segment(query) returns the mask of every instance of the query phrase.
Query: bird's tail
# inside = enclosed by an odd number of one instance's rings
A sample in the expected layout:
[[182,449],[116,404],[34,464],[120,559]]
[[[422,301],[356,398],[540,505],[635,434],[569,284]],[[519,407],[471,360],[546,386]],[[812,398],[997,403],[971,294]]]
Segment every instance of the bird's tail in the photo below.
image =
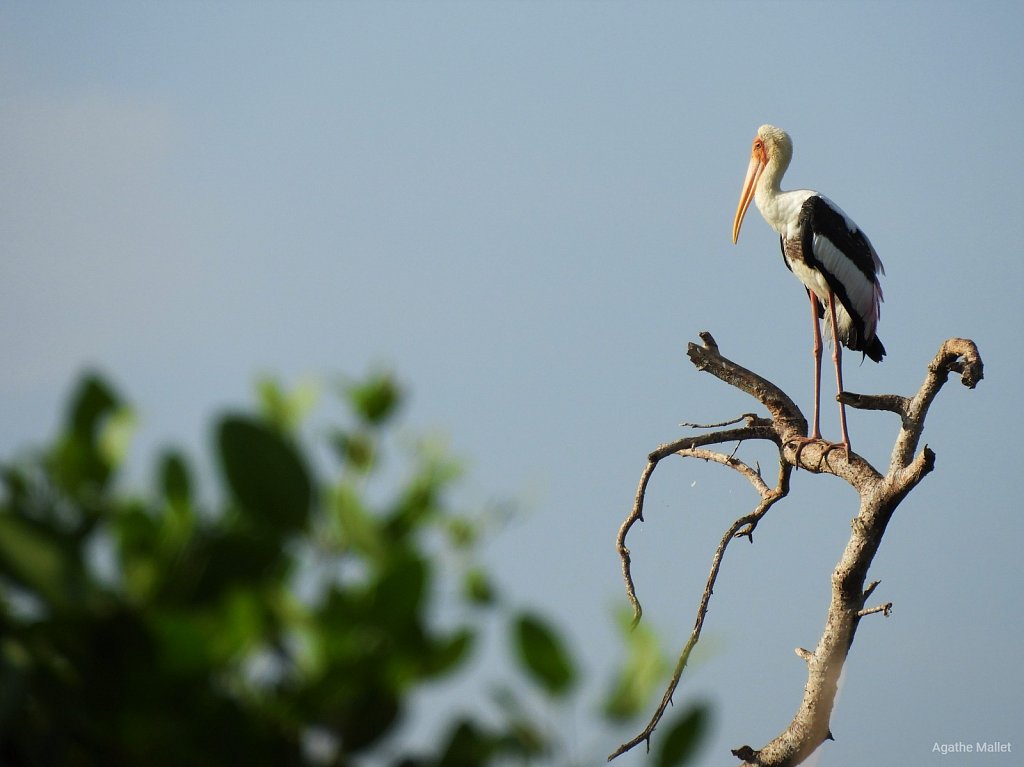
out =
[[876,362],[880,362],[887,352],[879,338],[875,335],[871,340],[862,350],[865,355]]

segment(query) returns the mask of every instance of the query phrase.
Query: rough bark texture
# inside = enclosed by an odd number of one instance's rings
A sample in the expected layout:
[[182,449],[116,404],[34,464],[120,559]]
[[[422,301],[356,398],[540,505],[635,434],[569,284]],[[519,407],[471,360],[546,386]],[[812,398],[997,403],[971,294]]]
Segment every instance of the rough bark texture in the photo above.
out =
[[[694,366],[755,397],[768,411],[769,419],[747,414],[735,422],[707,427],[732,426],[742,420],[745,425],[688,437],[658,447],[649,456],[639,484],[632,511],[620,529],[617,541],[628,597],[634,609],[634,621],[639,621],[642,611],[631,576],[626,536],[633,524],[643,520],[643,506],[647,485],[659,461],[671,455],[714,461],[738,472],[751,483],[762,499],[752,511],[729,526],[715,552],[693,630],[661,702],[645,730],[610,754],[610,760],[641,743],[648,743],[674,693],[693,646],[697,643],[724,553],[730,541],[742,536],[752,539],[754,529],[771,507],[789,493],[789,477],[795,467],[814,473],[832,474],[848,482],[859,493],[859,510],[851,525],[851,536],[831,577],[832,595],[823,632],[814,651],[798,648],[796,652],[808,665],[808,677],[802,701],[790,724],[775,738],[757,750],[747,744],[732,751],[745,767],[789,767],[800,764],[830,736],[829,725],[840,675],[862,617],[879,611],[887,614],[892,604],[865,607],[878,582],[866,584],[867,573],[894,511],[910,491],[934,468],[934,454],[926,445],[918,452],[928,408],[951,373],[959,374],[963,384],[971,389],[983,378],[983,364],[973,341],[955,338],[946,341],[929,364],[924,381],[914,396],[843,394],[843,401],[852,408],[894,411],[903,423],[894,445],[888,471],[883,475],[859,455],[824,443],[802,444],[796,440],[807,433],[807,420],[789,397],[772,383],[722,356],[712,336],[701,332],[702,345],[690,344],[687,353]],[[779,448],[779,469],[775,487],[768,487],[758,471],[729,454],[707,449],[711,446],[756,439],[774,442]]]

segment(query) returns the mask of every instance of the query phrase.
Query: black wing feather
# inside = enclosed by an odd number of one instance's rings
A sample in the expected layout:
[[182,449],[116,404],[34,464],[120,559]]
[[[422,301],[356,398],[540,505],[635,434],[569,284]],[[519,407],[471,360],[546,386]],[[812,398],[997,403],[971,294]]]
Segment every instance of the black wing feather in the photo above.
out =
[[[802,205],[799,217],[799,226],[801,234],[800,254],[806,264],[820,273],[825,279],[836,298],[844,307],[854,323],[853,332],[845,344],[852,350],[861,351],[874,361],[880,362],[886,352],[882,343],[876,335],[866,341],[863,318],[852,309],[852,303],[843,284],[818,261],[814,253],[813,242],[815,235],[823,236],[842,252],[869,281],[877,284],[876,264],[871,244],[859,228],[851,229],[843,215],[819,195],[812,195]],[[784,238],[780,238],[786,267],[791,269],[786,251]],[[818,317],[824,317],[824,308],[818,300]]]

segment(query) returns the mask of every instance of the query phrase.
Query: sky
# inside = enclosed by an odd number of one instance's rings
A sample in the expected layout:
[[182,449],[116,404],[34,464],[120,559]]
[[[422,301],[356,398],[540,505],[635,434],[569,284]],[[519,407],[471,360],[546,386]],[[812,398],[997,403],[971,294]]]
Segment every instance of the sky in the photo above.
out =
[[[85,369],[101,369],[139,412],[133,481],[145,486],[159,448],[177,444],[209,459],[208,423],[224,407],[252,403],[255,379],[270,374],[289,386],[392,368],[410,391],[401,429],[441,437],[467,467],[458,502],[467,508],[509,504],[516,513],[486,546],[486,559],[514,605],[537,605],[564,629],[592,682],[589,702],[557,716],[576,762],[597,764],[631,733],[592,728],[590,709],[622,655],[613,614],[626,604],[614,542],[650,450],[687,432],[680,422],[720,422],[754,409],[750,400],[689,366],[685,345],[708,329],[727,356],[776,382],[810,412],[811,342],[804,292],[782,263],[775,235],[752,207],[735,247],[730,230],[755,130],[768,121],[790,132],[796,149],[783,188],[814,187],[834,200],[868,233],[886,267],[880,334],[889,353],[881,365],[847,356],[846,385],[855,392],[911,394],[945,338],[973,338],[986,364],[986,379],[972,392],[951,380],[930,411],[924,440],[937,454],[935,471],[901,504],[869,574],[895,612],[862,621],[818,765],[1014,763],[1024,746],[1020,543],[1024,530],[1013,439],[1021,430],[1022,149],[1024,6],[1018,3],[710,3],[522,2],[4,3],[0,8],[0,461],[52,436],[74,379]],[[807,677],[794,647],[813,647],[824,625],[831,573],[849,534],[858,499],[839,479],[800,473],[749,543],[737,542],[727,553],[699,651],[675,699],[711,701],[715,725],[701,764],[732,764],[729,748],[762,745],[790,722]],[[640,599],[673,657],[686,640],[718,537],[757,501],[744,481],[720,467],[675,459],[654,473],[645,520],[629,540]],[[854,449],[884,471],[898,425],[891,414],[852,411],[849,427]],[[1011,755],[937,754],[934,743],[1012,742]],[[837,414],[827,389],[822,408],[824,436],[838,437]],[[772,466],[771,450],[743,444],[737,456]],[[617,763],[644,764],[641,752]]]

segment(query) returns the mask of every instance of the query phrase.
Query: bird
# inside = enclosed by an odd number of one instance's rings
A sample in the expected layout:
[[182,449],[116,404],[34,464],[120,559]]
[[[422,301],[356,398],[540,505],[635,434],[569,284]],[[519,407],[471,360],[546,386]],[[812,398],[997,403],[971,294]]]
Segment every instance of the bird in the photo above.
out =
[[[877,333],[883,294],[879,279],[885,269],[867,235],[834,202],[818,192],[807,189],[782,191],[781,181],[792,160],[793,144],[789,134],[773,125],[762,125],[753,140],[750,161],[733,224],[732,241],[736,244],[747,209],[753,199],[765,220],[779,235],[784,263],[805,287],[810,300],[813,326],[814,392],[813,426],[810,435],[797,439],[797,460],[802,449],[812,443],[822,443],[827,451],[843,447],[849,460],[851,448],[843,400],[842,359],[841,345],[858,352],[878,363],[887,353]],[[822,344],[819,320],[824,317],[833,342],[833,359],[840,410],[841,444],[822,440],[819,423]]]

